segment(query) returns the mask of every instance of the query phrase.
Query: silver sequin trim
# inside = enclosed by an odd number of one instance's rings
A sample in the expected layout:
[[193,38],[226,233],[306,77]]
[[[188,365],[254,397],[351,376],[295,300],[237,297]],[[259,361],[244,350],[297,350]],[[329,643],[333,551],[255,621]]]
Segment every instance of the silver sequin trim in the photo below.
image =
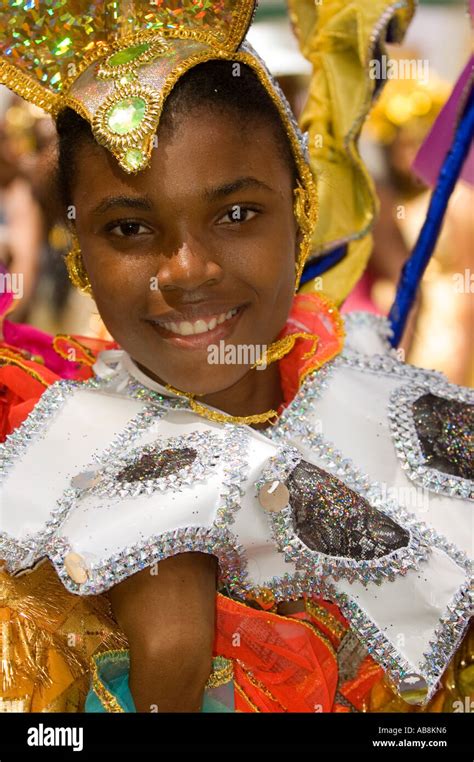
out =
[[[474,500],[474,481],[466,478],[442,472],[426,464],[416,429],[414,417],[413,404],[417,399],[427,393],[426,387],[419,387],[410,385],[398,389],[393,392],[390,398],[388,417],[397,455],[401,462],[401,466],[410,480],[424,488],[456,498],[469,499]],[[438,385],[429,391],[438,396],[474,405],[474,390],[447,384],[443,388]]]

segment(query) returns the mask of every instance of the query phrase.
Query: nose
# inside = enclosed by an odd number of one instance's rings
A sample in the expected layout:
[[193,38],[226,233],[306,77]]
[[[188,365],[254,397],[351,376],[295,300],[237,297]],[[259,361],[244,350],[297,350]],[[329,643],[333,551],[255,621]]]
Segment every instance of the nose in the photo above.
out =
[[221,281],[223,274],[221,265],[194,239],[188,237],[172,254],[161,258],[157,273],[158,288],[163,291],[170,291],[178,289],[187,290],[193,290],[205,286],[215,285]]

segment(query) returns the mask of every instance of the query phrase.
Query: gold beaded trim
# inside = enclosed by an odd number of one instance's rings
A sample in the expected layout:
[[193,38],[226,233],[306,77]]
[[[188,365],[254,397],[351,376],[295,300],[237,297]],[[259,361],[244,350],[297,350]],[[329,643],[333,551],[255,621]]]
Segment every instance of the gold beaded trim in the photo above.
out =
[[306,611],[317,620],[319,620],[339,641],[346,632],[347,628],[341,623],[326,609],[322,606],[317,604],[313,601],[306,599],[305,604]]
[[235,681],[234,686],[238,693],[239,693],[252,709],[253,711],[257,713],[261,713],[261,711],[256,705],[249,697],[239,683]]
[[72,238],[72,245],[70,250],[64,258],[69,277],[73,285],[81,292],[92,296],[92,289],[82,256],[78,240],[76,234],[74,232]]
[[9,350],[1,350],[0,357],[0,365],[11,365],[19,367],[23,370],[29,375],[43,385],[43,386],[48,387],[50,384],[46,381],[35,371],[13,356],[9,353],[5,354]]
[[[124,161],[127,149],[136,147],[137,142],[140,142],[145,157],[149,159],[153,145],[153,137],[156,127],[156,121],[159,117],[162,107],[161,95],[157,93],[150,88],[146,88],[137,82],[129,82],[118,85],[112,94],[105,99],[93,116],[92,127],[96,140],[110,150],[114,154],[123,170],[130,172],[130,166]],[[110,110],[123,100],[134,97],[142,99],[146,106],[146,111],[140,123],[133,129],[122,135],[113,132],[107,123]],[[139,164],[141,170],[144,164]]]
[[[141,38],[135,45],[124,47],[120,46],[120,50],[110,53],[104,61],[100,63],[96,73],[97,79],[118,79],[133,72],[141,66],[152,61],[161,56],[165,56],[172,51],[172,46],[166,39],[162,38],[151,39],[150,41]],[[149,48],[143,51],[133,59],[125,63],[115,65],[111,63],[112,57],[131,48],[136,47],[141,44],[149,44]]]
[[94,691],[107,712],[116,713],[125,713],[125,711],[112,693],[106,688],[99,675],[98,671],[98,667],[103,658],[107,657],[107,659],[115,661],[122,660],[124,655],[129,653],[129,649],[118,649],[120,650],[107,651],[92,658],[92,686]]
[[[68,334],[56,334],[53,340],[52,347],[55,352],[64,359],[81,364],[84,364],[90,366],[96,362],[96,357],[92,351],[72,336]],[[61,338],[70,344],[72,348],[76,349],[78,348],[88,360],[75,360],[71,361],[67,354],[59,345]]]
[[36,81],[32,79],[30,75],[20,70],[10,63],[6,61],[0,61],[0,83],[5,83],[8,88],[26,100],[36,105],[54,116],[61,107],[61,95],[49,91]]
[[234,671],[233,661],[221,656],[215,656],[212,661],[212,672],[205,685],[205,689],[210,689],[219,687],[228,683],[233,679]]
[[270,691],[262,682],[255,677],[251,671],[246,668],[241,660],[237,660],[237,661],[243,672],[245,676],[253,686],[257,688],[258,690],[275,703],[284,711],[282,712],[287,712],[288,710]]

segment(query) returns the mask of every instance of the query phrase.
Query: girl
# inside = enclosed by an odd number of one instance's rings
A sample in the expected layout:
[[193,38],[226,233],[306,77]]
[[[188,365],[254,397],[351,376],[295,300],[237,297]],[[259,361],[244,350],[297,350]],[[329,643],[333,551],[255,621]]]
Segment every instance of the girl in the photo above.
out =
[[[280,91],[253,51],[242,41],[251,16],[251,4],[226,2],[206,11],[200,2],[157,6],[155,26],[136,31],[147,5],[136,3],[135,34],[116,37],[106,50],[102,41],[65,82],[58,101],[51,77],[48,93],[59,135],[59,182],[75,241],[67,262],[73,282],[93,297],[115,344],[91,359],[87,346],[66,338],[60,352],[94,371],[84,384],[64,382],[48,388],[28,419],[4,445],[2,496],[10,511],[3,518],[3,558],[11,575],[35,574],[49,558],[66,590],[79,596],[107,595],[128,649],[105,650],[94,658],[86,711],[348,711],[360,709],[384,669],[405,703],[426,706],[468,624],[466,539],[468,482],[472,478],[467,430],[471,398],[436,375],[404,366],[388,353],[384,322],[350,321],[343,355],[344,328],[336,308],[324,295],[294,296],[314,239],[316,195],[305,142]],[[411,506],[403,432],[420,459],[408,458],[410,480],[418,479],[423,499]],[[5,363],[18,367],[18,353],[12,345],[4,348]],[[385,3],[377,3],[367,28],[368,39]],[[364,170],[352,159],[351,169],[363,188]],[[7,68],[6,85],[25,81]],[[344,16],[334,2],[333,17],[344,28]],[[453,454],[452,427],[461,444]],[[222,351],[218,362],[209,361],[214,351]],[[446,521],[447,506],[457,525]]]

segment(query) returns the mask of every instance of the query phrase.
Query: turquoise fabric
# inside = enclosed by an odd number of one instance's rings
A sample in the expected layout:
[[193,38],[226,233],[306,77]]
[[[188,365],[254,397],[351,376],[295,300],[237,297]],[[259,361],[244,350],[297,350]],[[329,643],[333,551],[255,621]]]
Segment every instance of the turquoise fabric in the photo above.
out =
[[[103,685],[117,701],[124,712],[137,712],[129,686],[129,657],[128,652],[105,652],[95,659],[98,676]],[[207,689],[204,693],[201,713],[210,713],[234,712],[234,690],[233,679],[218,688]],[[107,712],[92,686],[86,698],[84,711],[88,713]]]

